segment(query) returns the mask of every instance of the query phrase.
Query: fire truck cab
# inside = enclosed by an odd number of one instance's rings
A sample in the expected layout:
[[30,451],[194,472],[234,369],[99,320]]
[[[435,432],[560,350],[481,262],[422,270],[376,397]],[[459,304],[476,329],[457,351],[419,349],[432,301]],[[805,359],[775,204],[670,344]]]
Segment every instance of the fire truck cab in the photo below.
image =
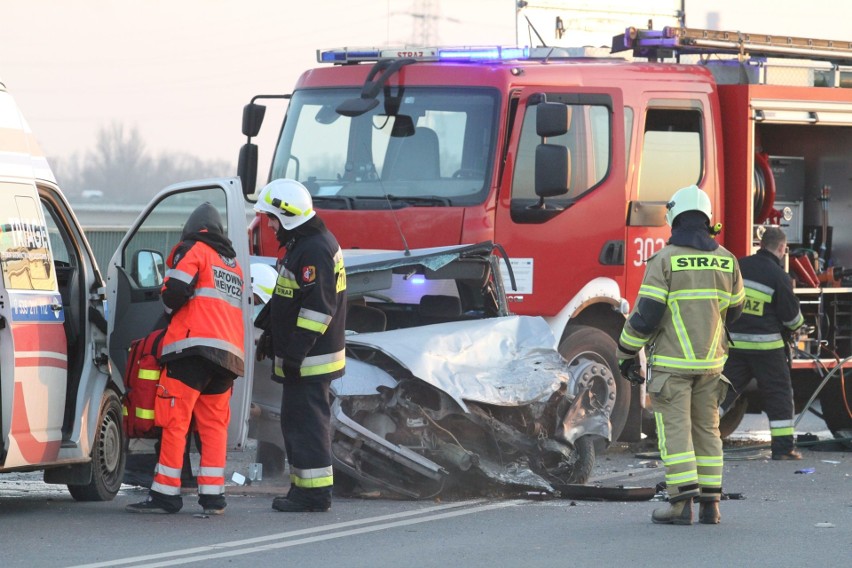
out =
[[[345,248],[426,247],[491,240],[502,245],[509,256],[515,282],[504,281],[514,313],[545,316],[560,341],[560,351],[569,362],[593,358],[618,388],[611,422],[615,438],[638,440],[644,394],[619,377],[614,345],[642,279],[645,260],[665,245],[669,232],[664,219],[668,199],[678,188],[696,183],[711,196],[715,220],[724,224],[720,242],[739,256],[753,253],[762,224],[785,225],[791,247],[821,249],[815,233],[834,235],[825,266],[852,265],[852,234],[840,224],[821,231],[823,204],[813,199],[824,185],[832,185],[834,202],[852,204],[849,154],[852,149],[852,90],[844,89],[852,56],[850,46],[781,42],[781,38],[713,37],[714,46],[702,47],[700,30],[666,27],[666,31],[632,30],[617,38],[619,51],[632,50],[631,58],[589,57],[571,48],[351,48],[318,52],[318,62],[332,65],[305,71],[291,95],[256,97],[244,108],[243,131],[248,141],[241,151],[239,172],[248,197],[257,184],[257,148],[250,140],[260,132],[265,98],[290,99],[268,177],[300,180],[313,195],[315,207]],[[841,268],[834,287],[800,285],[803,305],[813,329],[809,351],[794,363],[813,393],[814,378],[852,354],[852,318],[846,311],[852,304],[852,288],[843,286]],[[789,68],[798,86],[768,85],[766,56],[818,60],[823,67]],[[261,222],[251,228],[254,253],[274,255],[278,245]],[[694,63],[681,62],[681,54],[701,59]],[[808,387],[796,392],[807,399]],[[676,62],[659,61],[675,54]]]

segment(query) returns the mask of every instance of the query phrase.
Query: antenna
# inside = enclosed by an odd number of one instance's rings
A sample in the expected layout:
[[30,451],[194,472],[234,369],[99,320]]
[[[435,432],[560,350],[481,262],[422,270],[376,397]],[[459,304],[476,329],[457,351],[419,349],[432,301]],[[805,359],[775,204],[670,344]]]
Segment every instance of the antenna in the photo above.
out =
[[382,190],[382,191],[392,215],[401,239],[404,249],[404,256],[410,256],[411,254],[408,244],[392,203],[389,198],[389,196],[384,187],[384,185],[381,179],[379,179],[379,184]]

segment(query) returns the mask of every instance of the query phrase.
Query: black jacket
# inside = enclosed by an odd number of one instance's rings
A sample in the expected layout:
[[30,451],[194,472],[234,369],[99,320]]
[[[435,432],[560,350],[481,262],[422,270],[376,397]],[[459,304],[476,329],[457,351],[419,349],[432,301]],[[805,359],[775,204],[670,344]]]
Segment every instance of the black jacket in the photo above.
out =
[[[274,358],[274,372],[278,377],[309,379],[333,379],[343,375],[345,362],[346,277],[341,250],[336,240],[319,218],[314,217],[303,225],[287,233],[286,254],[277,267],[279,275],[270,303],[270,328],[272,335]],[[295,369],[299,369],[297,376],[291,377]]]
[[753,255],[743,258],[739,261],[746,293],[746,301],[742,316],[729,327],[733,343],[730,348],[739,350],[760,351],[784,348],[783,331],[792,331],[797,329],[805,322],[800,310],[798,298],[794,294],[790,278],[783,269],[780,260],[773,254],[761,248]]

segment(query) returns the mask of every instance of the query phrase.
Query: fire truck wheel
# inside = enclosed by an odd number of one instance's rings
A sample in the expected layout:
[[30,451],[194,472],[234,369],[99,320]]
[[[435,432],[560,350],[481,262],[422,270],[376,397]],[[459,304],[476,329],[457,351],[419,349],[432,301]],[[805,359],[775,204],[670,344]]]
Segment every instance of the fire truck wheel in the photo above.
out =
[[724,416],[721,417],[719,426],[721,438],[726,438],[736,430],[742,421],[748,407],[748,398],[745,396],[741,396]]
[[613,441],[618,440],[627,420],[631,396],[631,384],[621,377],[615,353],[617,347],[615,342],[611,337],[601,330],[590,326],[578,325],[572,325],[567,328],[559,347],[560,354],[571,364],[577,359],[583,357],[591,359],[606,365],[613,380],[612,388],[616,397],[610,417]]
[[[845,376],[841,382],[838,376],[830,379],[821,392],[819,398],[824,420],[830,431],[837,437],[852,437],[852,416],[850,412],[852,408],[852,376]],[[842,382],[845,389],[845,397],[841,386]],[[840,431],[844,431],[845,435],[841,436]]]
[[106,389],[102,397],[99,418],[98,427],[94,437],[91,453],[92,461],[92,479],[87,485],[68,485],[69,492],[76,501],[108,501],[113,499],[121,486],[126,458],[124,443],[124,437],[122,419],[122,405],[118,396],[112,389]]

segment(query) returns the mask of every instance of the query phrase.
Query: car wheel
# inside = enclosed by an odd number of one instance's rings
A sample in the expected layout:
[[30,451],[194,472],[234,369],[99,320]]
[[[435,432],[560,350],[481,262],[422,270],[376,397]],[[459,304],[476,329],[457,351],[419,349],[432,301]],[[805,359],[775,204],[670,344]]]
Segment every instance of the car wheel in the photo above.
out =
[[92,479],[87,485],[68,485],[69,492],[76,501],[108,501],[113,499],[117,493],[122,483],[126,456],[125,452],[121,402],[118,396],[114,391],[106,389],[102,397],[98,425],[94,438],[91,452],[92,464]]
[[610,394],[614,399],[612,410],[610,415],[611,429],[611,440],[617,440],[625,426],[629,411],[631,395],[631,384],[621,377],[617,359],[615,355],[617,347],[614,340],[602,330],[590,326],[574,325],[568,328],[559,347],[560,354],[568,361],[569,365],[576,365],[583,358],[605,365],[607,369],[605,378]]
[[586,435],[577,439],[574,444],[574,448],[578,455],[577,460],[574,465],[574,469],[568,479],[568,483],[577,484],[585,484],[589,478],[593,469],[595,462],[594,436]]

